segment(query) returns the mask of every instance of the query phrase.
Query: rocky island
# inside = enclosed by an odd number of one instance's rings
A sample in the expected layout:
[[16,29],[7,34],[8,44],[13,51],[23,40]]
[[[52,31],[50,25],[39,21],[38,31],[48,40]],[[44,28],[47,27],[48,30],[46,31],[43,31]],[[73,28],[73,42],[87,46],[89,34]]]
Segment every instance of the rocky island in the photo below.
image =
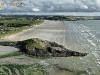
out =
[[0,45],[5,46],[10,46],[18,48],[20,51],[26,54],[34,56],[47,57],[62,57],[77,56],[86,56],[87,54],[88,53],[83,53],[70,50],[66,49],[65,47],[54,42],[50,42],[46,40],[42,40],[37,38],[31,38],[33,39],[29,39],[21,41],[15,41],[17,42],[13,41],[6,41],[0,42]]

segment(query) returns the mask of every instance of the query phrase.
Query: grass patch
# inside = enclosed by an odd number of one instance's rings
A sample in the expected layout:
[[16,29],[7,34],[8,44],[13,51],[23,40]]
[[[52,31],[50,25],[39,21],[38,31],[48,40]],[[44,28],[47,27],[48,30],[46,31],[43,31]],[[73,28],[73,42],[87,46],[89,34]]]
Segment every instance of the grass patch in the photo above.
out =
[[6,18],[3,20],[0,19],[0,23],[3,25],[0,25],[0,38],[4,37],[5,36],[6,36],[17,33],[30,28],[34,26],[44,22],[43,20],[35,20],[25,19],[24,17],[24,20],[18,19],[9,19],[11,20],[7,19],[6,21]]
[[48,74],[44,66],[39,64],[23,65],[25,64],[22,65],[14,64],[4,64],[0,66],[1,69],[2,67],[3,71],[0,71],[0,75],[2,74],[3,75],[7,75],[5,74],[10,75],[18,75],[16,74],[25,75],[48,75]]
[[0,38],[11,35],[11,34],[15,34],[22,31],[30,28],[31,27],[24,27],[20,28],[16,29],[18,30],[14,30],[8,31],[2,34],[0,34]]
[[45,50],[45,48],[44,41],[41,40],[37,38],[32,38],[34,39],[23,40],[25,41],[20,41],[21,45],[22,45],[26,48],[24,49],[31,50],[36,48],[40,50]]
[[7,54],[3,55],[0,55],[0,58],[3,58],[15,56],[23,55],[23,53],[21,52],[15,52]]

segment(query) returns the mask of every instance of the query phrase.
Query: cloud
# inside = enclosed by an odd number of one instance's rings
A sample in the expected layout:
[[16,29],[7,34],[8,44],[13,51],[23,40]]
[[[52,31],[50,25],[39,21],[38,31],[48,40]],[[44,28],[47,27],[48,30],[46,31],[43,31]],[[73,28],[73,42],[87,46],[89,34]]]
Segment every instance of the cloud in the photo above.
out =
[[98,0],[86,0],[88,1],[84,0],[66,0],[68,1],[64,0],[47,0],[49,1],[45,0],[36,0],[38,1],[31,2],[31,6],[36,7],[38,7],[41,11],[42,12],[100,12],[100,1]]
[[82,5],[83,9],[88,9],[88,6],[86,5]]
[[86,13],[91,12],[91,13],[94,12],[100,12],[100,0],[34,0],[36,1],[32,0],[15,0],[15,1],[22,2],[26,3],[25,4],[25,5],[21,7],[15,6],[10,6],[12,5],[8,6],[7,2],[8,3],[14,2],[14,0],[5,0],[1,0],[0,2],[1,2],[5,3],[2,8],[2,10],[0,10],[0,13],[6,12],[7,14],[7,12],[10,13],[16,13],[14,12],[18,13],[25,12],[23,13],[29,12],[27,13],[31,12],[30,13],[34,12],[33,13],[37,12],[42,13],[60,13],[64,12],[62,13],[73,12],[71,13],[76,12],[88,12]]
[[40,9],[36,8],[32,8],[33,11],[36,12],[40,11]]

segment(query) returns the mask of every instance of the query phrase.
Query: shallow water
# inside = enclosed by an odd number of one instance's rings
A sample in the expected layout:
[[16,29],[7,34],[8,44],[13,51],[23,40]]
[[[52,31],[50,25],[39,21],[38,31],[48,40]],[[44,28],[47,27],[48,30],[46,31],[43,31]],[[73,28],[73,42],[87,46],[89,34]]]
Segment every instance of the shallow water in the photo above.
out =
[[100,25],[99,27],[100,21],[95,20],[91,20],[89,21],[66,21],[64,22],[65,26],[65,30],[63,42],[63,45],[67,47],[65,48],[69,48],[68,49],[76,51],[90,53],[87,56],[83,57],[74,57],[62,58],[58,58],[58,59],[55,64],[52,70],[52,73],[49,75],[100,75]]

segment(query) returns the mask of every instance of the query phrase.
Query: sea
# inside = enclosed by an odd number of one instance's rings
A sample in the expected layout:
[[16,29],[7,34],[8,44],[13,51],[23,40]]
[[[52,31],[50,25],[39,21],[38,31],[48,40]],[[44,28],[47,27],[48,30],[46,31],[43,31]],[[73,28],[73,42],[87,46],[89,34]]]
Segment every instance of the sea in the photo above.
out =
[[79,52],[88,53],[88,55],[84,57],[70,57],[64,58],[66,57],[61,58],[57,58],[57,61],[55,58],[55,63],[56,63],[52,71],[51,75],[100,75],[100,20],[88,20],[84,21],[65,21],[63,22],[65,26],[65,33],[63,34],[64,36],[63,41],[63,45],[70,50],[78,51]]

